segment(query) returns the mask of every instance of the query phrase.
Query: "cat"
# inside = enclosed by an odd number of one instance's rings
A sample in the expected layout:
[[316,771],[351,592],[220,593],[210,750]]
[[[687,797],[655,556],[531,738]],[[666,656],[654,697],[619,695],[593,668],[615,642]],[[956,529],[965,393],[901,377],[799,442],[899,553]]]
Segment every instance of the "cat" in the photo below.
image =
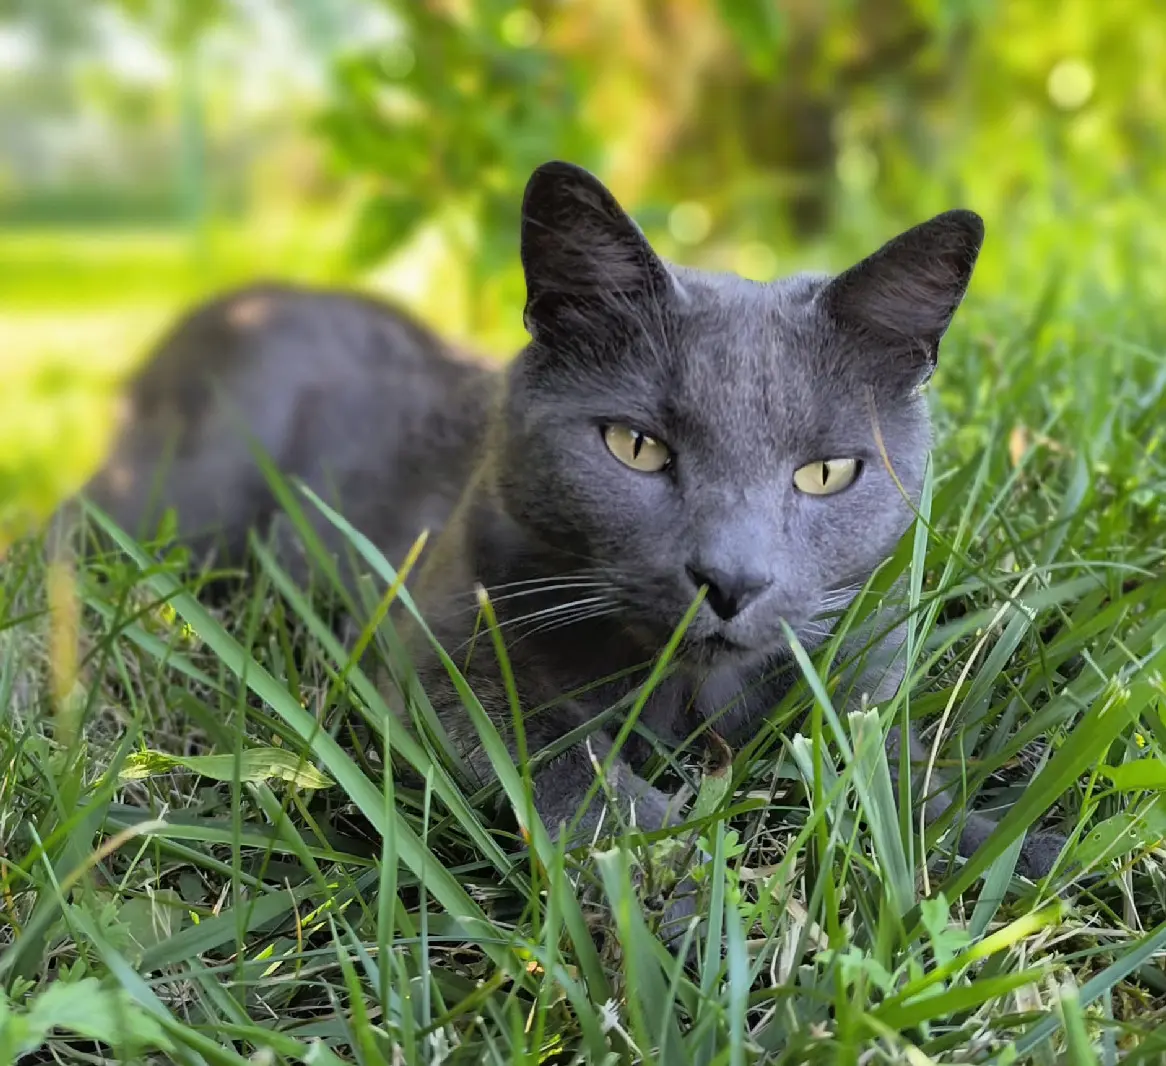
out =
[[[554,161],[535,170],[524,195],[521,234],[529,344],[509,366],[475,471],[419,575],[414,595],[420,611],[516,754],[509,699],[489,636],[477,635],[476,589],[490,595],[525,712],[526,750],[537,753],[633,693],[697,596],[704,596],[678,647],[675,670],[649,695],[639,720],[655,738],[675,747],[705,722],[733,747],[752,738],[771,709],[799,678],[781,623],[786,623],[808,650],[819,647],[831,631],[825,616],[845,608],[911,525],[932,441],[924,385],[937,365],[939,345],[966,291],[983,239],[983,222],[972,211],[951,210],[909,230],[837,277],[804,274],[768,284],[667,264],[600,180],[575,165]],[[534,773],[534,806],[552,833],[572,822],[596,776],[596,763],[612,759],[604,789],[573,823],[580,840],[599,829],[610,796],[622,817],[652,831],[680,820],[672,798],[637,774],[651,747],[637,735],[612,757],[613,726],[569,747]],[[453,744],[482,784],[493,776],[488,757],[444,667],[426,640],[415,633],[409,657]],[[856,698],[881,703],[895,695],[903,676],[901,628],[893,628],[851,687]],[[1029,834],[1018,859],[1018,870],[1034,879],[1050,872],[1065,840],[1056,833]],[[987,817],[972,813],[964,819],[958,850],[971,855],[995,827]],[[928,800],[927,819],[939,817],[953,801],[949,790]],[[888,738],[893,768],[898,766],[898,731]],[[912,734],[910,760],[922,762],[924,750]]]
[[[191,312],[160,345],[131,389],[128,418],[111,460],[86,490],[122,527],[141,532],[164,506],[174,506],[185,542],[240,564],[250,528],[273,535],[283,562],[302,578],[309,570],[252,455],[250,435],[288,473],[329,499],[395,564],[424,528],[433,534],[411,589],[422,614],[516,754],[509,701],[489,636],[480,634],[479,589],[491,596],[524,712],[525,747],[532,755],[634,693],[690,606],[703,597],[677,649],[674,668],[649,695],[639,722],[669,747],[709,724],[732,746],[748,741],[798,678],[782,623],[811,651],[911,525],[932,441],[925,385],[937,364],[941,340],[966,292],[983,238],[983,221],[971,211],[949,211],[910,229],[838,276],[803,274],[766,284],[666,263],[600,180],[574,164],[550,161],[535,170],[524,193],[520,239],[530,343],[504,370],[486,369],[385,303],[345,293],[265,284],[226,294]],[[625,819],[652,830],[681,820],[674,798],[639,776],[651,745],[635,733],[613,757],[611,725],[556,755],[533,776],[535,807],[552,835],[574,821],[578,841]],[[423,635],[403,622],[413,667],[463,764],[481,785],[494,776],[478,735],[446,671]],[[850,686],[856,698],[881,703],[895,695],[903,676],[901,629],[891,629]],[[1034,879],[1051,871],[1065,840],[1055,832],[1035,832],[1023,844],[1017,868]],[[957,850],[968,856],[984,842],[994,823],[973,812],[963,817]],[[611,757],[603,792],[575,818],[601,761]],[[926,801],[927,820],[941,816],[953,800],[951,787]],[[321,517],[315,523],[330,549],[344,557],[340,535]],[[888,735],[892,769],[898,767],[898,732]],[[391,705],[403,707],[397,684],[384,680]],[[910,760],[924,758],[913,733]],[[893,615],[893,597],[876,620]]]

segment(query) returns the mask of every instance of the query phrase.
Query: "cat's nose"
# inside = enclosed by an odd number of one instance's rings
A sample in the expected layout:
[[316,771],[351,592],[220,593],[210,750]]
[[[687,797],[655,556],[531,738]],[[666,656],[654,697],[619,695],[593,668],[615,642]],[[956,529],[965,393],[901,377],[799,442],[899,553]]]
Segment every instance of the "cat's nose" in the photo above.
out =
[[706,601],[715,613],[724,621],[729,621],[737,615],[770,585],[770,578],[756,572],[742,571],[729,572],[715,567],[690,565],[685,568],[689,577],[697,588],[707,586]]

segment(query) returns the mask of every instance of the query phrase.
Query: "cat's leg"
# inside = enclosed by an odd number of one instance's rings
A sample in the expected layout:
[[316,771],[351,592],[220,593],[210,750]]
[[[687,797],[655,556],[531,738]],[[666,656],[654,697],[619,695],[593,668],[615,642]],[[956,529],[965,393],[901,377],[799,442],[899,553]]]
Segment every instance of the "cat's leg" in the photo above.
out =
[[[525,717],[527,748],[536,764],[532,773],[532,798],[536,813],[553,841],[564,839],[568,848],[585,848],[605,837],[619,836],[625,826],[648,834],[683,822],[680,799],[652,785],[637,773],[626,751],[615,751],[611,736],[600,728],[544,762],[538,756],[566,733],[593,720],[595,711],[575,701],[559,699],[552,712]],[[418,669],[418,678],[437,710],[452,749],[457,751],[469,775],[471,787],[483,787],[497,775],[480,735],[441,667],[428,657]],[[505,742],[511,758],[517,763],[518,754],[510,719],[509,699],[499,677],[492,672],[466,674],[466,679]],[[682,936],[696,910],[696,884],[690,877],[684,877],[667,895],[661,927],[662,938],[671,945]],[[644,889],[654,882],[637,863],[634,875],[642,900],[652,905]],[[551,693],[531,693],[527,701],[541,707]],[[657,858],[664,849],[653,849],[652,862]],[[674,864],[671,860],[663,866],[669,873]]]
[[[929,784],[924,781],[929,752],[912,730],[909,734],[909,760],[913,768],[913,795],[927,788],[928,794],[924,801],[924,817],[927,824],[933,824],[948,811],[956,797],[958,782],[948,782],[934,773]],[[1050,831],[1038,831],[1027,834],[1022,846],[1017,866],[1019,873],[1033,880],[1040,880],[1052,870],[1067,840],[1063,835]],[[985,815],[972,811],[963,818],[956,848],[961,856],[969,857],[977,851],[996,827],[996,823]],[[901,729],[896,725],[888,732],[887,749],[892,778],[896,791],[901,747]]]
[[[597,830],[617,831],[622,822],[649,832],[680,822],[675,799],[641,779],[622,758],[616,757],[604,778],[604,783],[579,817],[574,840],[592,839]],[[590,744],[586,742],[574,746],[541,768],[533,778],[535,808],[549,831],[554,837],[575,819],[591,786],[610,752],[610,742],[595,736]],[[606,808],[613,799],[619,809],[615,817]]]
[[[857,683],[850,690],[860,704],[864,693],[867,704],[884,704],[892,699],[901,687],[905,671],[901,653],[903,630],[899,626],[890,633],[863,667]],[[924,799],[924,817],[926,824],[931,825],[946,813],[956,799],[958,782],[947,781],[940,775],[932,773],[930,782],[925,780],[929,753],[911,726],[909,733],[909,762],[913,768],[911,794],[918,799],[925,788],[928,794]],[[1031,879],[1040,880],[1052,870],[1068,838],[1056,832],[1036,831],[1026,835],[1017,864],[1018,872]],[[957,843],[958,854],[966,858],[975,853],[995,828],[996,822],[984,815],[971,810],[963,818]],[[888,760],[897,801],[901,743],[900,727],[896,725],[887,734]]]
[[[582,812],[569,843],[577,846],[590,842],[598,834],[616,833],[625,824],[649,832],[681,823],[678,799],[660,790],[641,778],[622,757],[615,757],[604,777],[604,784]],[[594,734],[588,741],[574,746],[540,769],[533,778],[535,807],[552,838],[557,838],[574,819],[612,747],[604,734]],[[691,876],[681,874],[663,897],[658,929],[662,940],[673,951],[677,950],[697,911],[698,886]],[[632,875],[644,905],[651,908],[655,903],[647,889],[650,882],[638,865]],[[609,809],[613,802],[619,809],[614,813]],[[688,847],[683,849],[686,854],[693,854]]]

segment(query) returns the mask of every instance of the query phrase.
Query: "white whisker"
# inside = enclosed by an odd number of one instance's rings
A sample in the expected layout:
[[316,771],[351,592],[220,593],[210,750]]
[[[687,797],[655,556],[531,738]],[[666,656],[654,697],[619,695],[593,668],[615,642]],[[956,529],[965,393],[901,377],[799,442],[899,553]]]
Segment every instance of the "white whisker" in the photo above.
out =
[[540,632],[545,632],[616,614],[618,610],[618,604],[610,603],[600,607],[595,607],[577,612],[566,617],[556,617],[521,634],[508,646],[513,647],[522,641]]
[[[491,604],[503,603],[519,598],[560,591],[610,591],[614,588],[609,582],[597,579],[590,581],[568,581],[540,586],[499,595],[488,593],[488,598]],[[474,611],[480,610],[480,606],[475,597],[475,602],[447,613],[443,617],[449,619]]]
[[[590,608],[600,603],[613,603],[609,596],[594,596],[583,598],[498,621],[497,628],[502,631],[540,619],[544,619],[585,607]],[[456,647],[451,654],[455,654],[489,631],[484,629],[478,632]]]
[[486,586],[486,591],[492,596],[497,592],[520,587],[539,586],[553,581],[583,580],[593,578],[600,579],[605,572],[601,567],[594,567],[549,575],[536,578],[531,578],[499,583],[495,585]]

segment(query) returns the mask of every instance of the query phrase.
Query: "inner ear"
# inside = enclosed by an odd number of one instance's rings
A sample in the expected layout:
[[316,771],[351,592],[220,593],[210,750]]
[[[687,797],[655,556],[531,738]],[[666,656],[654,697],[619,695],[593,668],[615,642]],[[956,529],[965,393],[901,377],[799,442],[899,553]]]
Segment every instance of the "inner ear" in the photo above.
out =
[[980,216],[969,210],[950,210],[910,229],[828,283],[819,297],[833,320],[923,354],[933,368],[937,358],[939,344],[967,290],[984,239],[984,225]]
[[597,177],[575,164],[557,161],[537,167],[527,185],[522,206],[521,257],[527,286],[526,321],[532,336],[561,324],[565,311],[604,308],[617,311],[631,300],[660,297],[670,285],[667,268],[651,248],[641,230]]

